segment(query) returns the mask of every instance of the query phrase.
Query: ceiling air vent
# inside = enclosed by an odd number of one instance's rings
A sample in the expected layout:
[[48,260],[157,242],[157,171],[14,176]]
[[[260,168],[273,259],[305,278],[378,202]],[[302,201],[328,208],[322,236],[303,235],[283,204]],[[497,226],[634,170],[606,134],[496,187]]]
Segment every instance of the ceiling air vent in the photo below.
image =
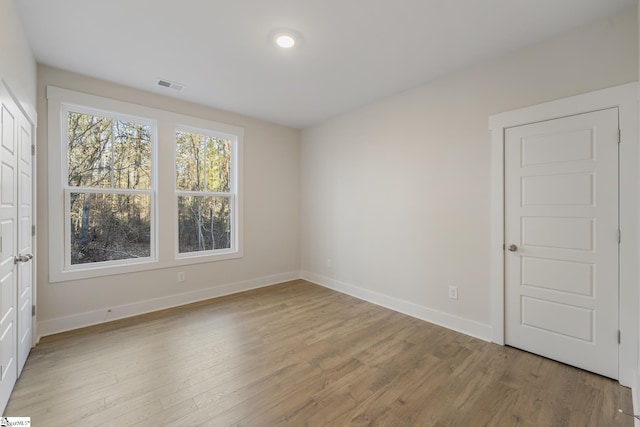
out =
[[158,79],[157,81],[157,85],[163,87],[175,90],[180,92],[184,90],[184,85],[179,83],[166,80],[162,79]]

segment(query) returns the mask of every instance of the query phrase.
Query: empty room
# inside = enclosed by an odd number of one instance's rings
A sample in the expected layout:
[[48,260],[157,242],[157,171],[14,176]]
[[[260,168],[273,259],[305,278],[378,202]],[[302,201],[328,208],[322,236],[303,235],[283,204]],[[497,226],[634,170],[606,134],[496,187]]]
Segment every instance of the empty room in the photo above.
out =
[[167,1],[0,0],[0,425],[67,426],[640,426],[640,208],[639,9],[637,0],[543,0],[534,2],[449,0]]

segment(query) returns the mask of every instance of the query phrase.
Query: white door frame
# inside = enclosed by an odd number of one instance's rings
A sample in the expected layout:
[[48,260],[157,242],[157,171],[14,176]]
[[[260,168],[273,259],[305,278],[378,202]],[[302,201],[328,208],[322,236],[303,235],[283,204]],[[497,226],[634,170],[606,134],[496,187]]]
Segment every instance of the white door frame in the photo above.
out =
[[618,108],[621,134],[619,174],[620,189],[619,212],[621,239],[619,258],[620,270],[619,322],[622,342],[619,346],[619,384],[631,387],[635,382],[638,347],[638,301],[639,296],[638,267],[639,252],[638,247],[640,219],[638,215],[639,189],[638,181],[640,160],[638,146],[638,83],[634,82],[614,87],[490,116],[489,127],[491,134],[491,251],[491,315],[492,341],[497,344],[504,345],[505,330],[504,301],[505,282],[504,271],[504,129],[512,127],[609,108]]

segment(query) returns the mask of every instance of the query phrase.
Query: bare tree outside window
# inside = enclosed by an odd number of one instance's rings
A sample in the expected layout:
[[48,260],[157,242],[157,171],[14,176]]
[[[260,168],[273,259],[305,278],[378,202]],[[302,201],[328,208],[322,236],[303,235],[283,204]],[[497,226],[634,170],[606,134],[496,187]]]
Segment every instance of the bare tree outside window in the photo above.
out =
[[178,129],[176,133],[176,182],[178,213],[178,253],[187,253],[228,249],[232,247],[231,224],[233,202],[232,183],[232,143],[230,139],[196,133]]
[[70,215],[71,244],[70,251],[71,264],[82,264],[136,258],[149,257],[151,248],[151,195],[152,187],[151,148],[152,130],[150,125],[109,118],[81,112],[69,111],[67,115],[67,133],[68,207]]

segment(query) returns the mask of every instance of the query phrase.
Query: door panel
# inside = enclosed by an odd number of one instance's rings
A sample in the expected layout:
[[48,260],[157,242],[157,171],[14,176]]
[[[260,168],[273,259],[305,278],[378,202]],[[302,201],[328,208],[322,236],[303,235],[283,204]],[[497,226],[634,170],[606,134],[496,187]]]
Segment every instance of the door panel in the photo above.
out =
[[18,375],[16,358],[17,354],[16,328],[17,318],[16,310],[17,298],[17,283],[14,259],[17,248],[18,209],[16,193],[17,165],[16,149],[18,136],[18,122],[19,112],[15,105],[4,88],[0,86],[0,124],[2,128],[0,146],[0,167],[2,179],[0,186],[0,227],[2,245],[0,263],[0,407],[4,408],[14,385]]
[[555,133],[545,133],[538,135],[531,135],[523,137],[521,142],[522,146],[522,166],[545,165],[582,160],[594,160],[593,142],[591,138],[591,129],[579,129],[575,130],[566,130]]
[[[524,177],[522,180],[522,202],[523,206],[542,206],[546,205],[557,206],[592,206],[594,197],[593,178],[593,174],[569,174],[563,175]],[[549,188],[554,188],[553,192],[548,191]]]
[[[19,175],[17,191],[18,195],[18,214],[19,218],[18,233],[18,255],[33,255],[32,217],[33,213],[32,190],[32,135],[30,123],[22,116],[19,122],[18,148],[19,153],[18,170]],[[18,295],[18,375],[20,375],[32,346],[33,339],[32,316],[32,280],[33,260],[17,263]]]
[[547,259],[527,257],[522,257],[522,285],[525,286],[542,288],[560,292],[564,292],[593,297],[594,269],[593,264]]
[[522,309],[522,324],[542,331],[579,339],[589,342],[593,342],[593,310],[531,297],[523,296],[521,305]]
[[594,224],[592,219],[582,218],[542,217],[522,217],[521,232],[521,245],[534,246],[545,248],[555,248],[591,251],[593,248],[593,232]]
[[516,245],[505,253],[505,340],[507,344],[613,378],[618,376],[618,109],[610,109],[505,129],[505,246]]

